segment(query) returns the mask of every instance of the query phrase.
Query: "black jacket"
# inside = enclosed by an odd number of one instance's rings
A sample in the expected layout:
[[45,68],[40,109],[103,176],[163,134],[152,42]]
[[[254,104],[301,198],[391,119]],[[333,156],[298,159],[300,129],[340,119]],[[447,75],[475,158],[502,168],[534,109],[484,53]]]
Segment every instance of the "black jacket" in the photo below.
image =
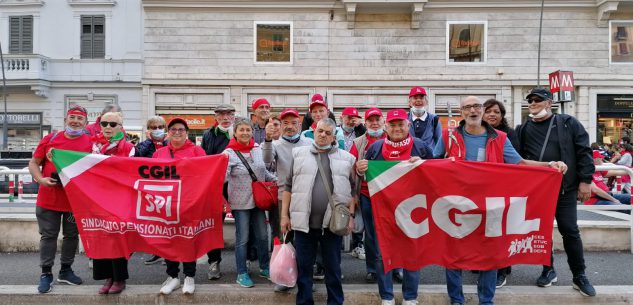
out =
[[224,151],[229,142],[229,140],[225,134],[216,127],[212,127],[204,132],[202,140],[201,146],[205,151],[207,155],[213,155],[218,154]]
[[[302,127],[301,131],[304,131],[309,129],[313,122],[310,111],[308,111],[304,116],[302,123]],[[336,119],[334,115],[331,111],[329,111],[329,115],[328,117],[334,121],[336,124]]]
[[[568,166],[568,170],[563,178],[562,187],[563,191],[572,191],[577,190],[580,182],[591,183],[595,168],[592,157],[592,151],[589,145],[589,136],[584,127],[578,120],[571,116],[563,114],[555,114],[557,133],[560,145],[560,154],[563,162]],[[520,149],[519,152],[522,156],[526,155],[524,148],[525,141],[524,139],[530,135],[525,133],[523,128],[526,123],[516,126],[516,132],[518,136]]]
[[[146,140],[138,144],[135,149],[135,157],[141,157],[152,158],[153,155],[156,150],[156,148],[152,140],[150,139],[146,139]],[[167,141],[163,141],[163,145],[167,145]]]

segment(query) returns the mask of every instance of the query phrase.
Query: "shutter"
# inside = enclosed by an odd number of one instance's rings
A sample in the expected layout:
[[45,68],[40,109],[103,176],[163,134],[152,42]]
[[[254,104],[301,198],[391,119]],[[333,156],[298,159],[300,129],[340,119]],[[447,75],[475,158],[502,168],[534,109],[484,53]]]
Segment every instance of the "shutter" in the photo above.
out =
[[92,16],[81,16],[81,20],[80,49],[80,58],[92,58],[93,51],[92,46],[92,41],[93,23]]
[[11,16],[9,19],[10,26],[9,49],[9,53],[12,54],[16,54],[20,53],[20,24],[21,26],[20,17],[18,16]]
[[33,54],[33,16],[23,16],[22,21],[22,44],[21,53],[26,54]]
[[92,45],[93,51],[93,58],[105,58],[105,16],[93,16],[93,41]]

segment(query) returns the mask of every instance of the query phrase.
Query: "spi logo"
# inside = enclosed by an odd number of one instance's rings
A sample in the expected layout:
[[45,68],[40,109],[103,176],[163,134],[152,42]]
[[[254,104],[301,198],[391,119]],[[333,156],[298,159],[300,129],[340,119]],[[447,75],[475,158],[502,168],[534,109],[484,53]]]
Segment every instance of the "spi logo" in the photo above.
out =
[[136,214],[137,219],[160,221],[169,224],[175,224],[179,223],[180,200],[181,186],[179,180],[136,180],[134,187],[138,192],[138,197],[137,201]]

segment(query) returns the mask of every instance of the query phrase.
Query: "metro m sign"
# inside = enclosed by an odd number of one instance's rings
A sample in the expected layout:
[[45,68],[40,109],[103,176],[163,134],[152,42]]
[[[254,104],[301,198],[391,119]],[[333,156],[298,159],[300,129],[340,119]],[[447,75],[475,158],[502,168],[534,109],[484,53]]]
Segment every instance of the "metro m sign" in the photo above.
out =
[[574,93],[573,72],[569,71],[560,71],[560,70],[549,74],[549,78],[550,90],[553,95],[553,102],[571,102],[573,99]]

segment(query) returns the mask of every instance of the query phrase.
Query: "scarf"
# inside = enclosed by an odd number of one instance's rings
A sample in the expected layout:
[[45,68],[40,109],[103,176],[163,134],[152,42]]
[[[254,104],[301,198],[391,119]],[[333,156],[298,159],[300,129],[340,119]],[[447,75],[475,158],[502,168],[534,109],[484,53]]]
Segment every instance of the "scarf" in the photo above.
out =
[[399,142],[393,142],[386,138],[383,143],[382,148],[382,155],[386,161],[407,160],[410,158],[413,145],[413,138],[409,135],[407,138]]
[[230,141],[226,148],[229,148],[235,150],[233,151],[238,151],[244,153],[250,153],[251,150],[255,147],[255,143],[253,138],[252,137],[248,145],[245,145],[240,143],[234,138],[230,140]]
[[100,133],[92,137],[93,144],[92,149],[92,154],[98,154],[107,155],[111,154],[117,150],[110,151],[117,147],[120,141],[124,139],[124,135],[123,132],[119,132],[109,139],[109,140],[104,137],[103,133]]

